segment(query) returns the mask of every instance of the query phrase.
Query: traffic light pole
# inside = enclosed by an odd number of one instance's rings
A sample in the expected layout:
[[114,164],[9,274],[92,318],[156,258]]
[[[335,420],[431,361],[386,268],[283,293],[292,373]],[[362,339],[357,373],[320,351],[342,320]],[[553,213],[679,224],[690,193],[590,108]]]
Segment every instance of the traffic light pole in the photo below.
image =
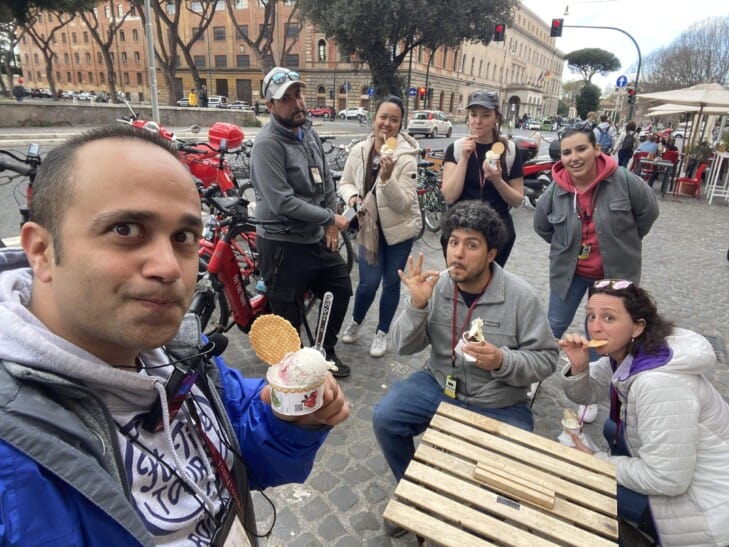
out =
[[[627,36],[632,41],[636,48],[638,55],[638,65],[635,78],[634,88],[637,95],[638,91],[638,86],[642,60],[640,49],[635,39],[627,32],[622,29],[616,27],[604,26],[573,25],[572,25],[563,25],[563,28],[578,28],[597,29],[612,30],[620,32]],[[629,106],[628,121],[630,121],[633,117],[634,109],[634,105],[632,102]]]

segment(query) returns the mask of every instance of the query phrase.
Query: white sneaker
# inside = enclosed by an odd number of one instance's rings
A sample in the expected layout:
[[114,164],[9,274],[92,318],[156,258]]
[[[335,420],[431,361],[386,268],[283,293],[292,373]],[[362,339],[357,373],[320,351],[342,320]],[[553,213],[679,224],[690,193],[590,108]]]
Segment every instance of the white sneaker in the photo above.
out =
[[577,413],[579,417],[581,417],[583,423],[591,424],[597,419],[598,411],[598,404],[591,404],[586,406],[584,405],[579,405]]
[[351,344],[357,341],[358,337],[358,333],[360,325],[353,320],[352,319],[345,329],[343,333],[341,338],[343,343]]
[[379,357],[383,356],[386,352],[387,348],[387,333],[378,330],[375,335],[369,352],[371,356],[375,357]]

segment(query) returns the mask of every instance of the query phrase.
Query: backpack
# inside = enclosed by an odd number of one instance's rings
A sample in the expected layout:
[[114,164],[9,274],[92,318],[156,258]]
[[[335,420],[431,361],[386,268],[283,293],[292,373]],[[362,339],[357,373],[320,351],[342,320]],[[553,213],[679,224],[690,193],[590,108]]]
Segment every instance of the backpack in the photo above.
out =
[[635,142],[635,133],[631,131],[626,134],[623,141],[621,148],[622,151],[631,151],[631,153],[634,148]]
[[598,143],[600,146],[602,152],[609,154],[613,143],[613,139],[609,132],[609,127],[608,129],[604,129],[598,126],[597,128],[598,134]]

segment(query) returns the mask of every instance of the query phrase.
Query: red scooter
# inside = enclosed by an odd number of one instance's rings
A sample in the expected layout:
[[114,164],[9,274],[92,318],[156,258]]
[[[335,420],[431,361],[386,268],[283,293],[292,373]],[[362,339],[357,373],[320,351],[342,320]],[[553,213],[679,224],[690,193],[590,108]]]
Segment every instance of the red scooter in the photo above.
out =
[[524,162],[522,167],[524,184],[524,192],[526,200],[532,207],[536,207],[536,202],[552,182],[552,168],[559,159],[560,155],[559,150],[559,139],[554,139],[550,144],[549,151],[550,157],[537,157],[531,160]]

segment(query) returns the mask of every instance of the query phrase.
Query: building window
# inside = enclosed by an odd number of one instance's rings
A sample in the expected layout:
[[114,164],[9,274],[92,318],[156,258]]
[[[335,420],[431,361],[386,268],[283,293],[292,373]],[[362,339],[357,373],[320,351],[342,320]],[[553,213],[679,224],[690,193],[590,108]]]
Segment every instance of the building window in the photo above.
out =
[[76,64],[80,64],[80,54],[77,52],[75,52],[74,55],[74,59]]
[[133,4],[130,5],[129,16],[132,17],[136,17],[136,6]]
[[121,4],[118,4],[117,7],[117,13],[120,18],[121,18],[124,16],[124,12],[123,7]]
[[85,55],[85,60],[86,64],[91,64],[91,59],[92,61],[91,54],[88,52],[86,52]]
[[475,63],[475,59],[473,56],[471,60],[470,75],[473,76],[474,74]]
[[[176,12],[176,5],[172,2],[167,2],[165,6],[165,10],[168,15],[174,15]],[[193,2],[193,7],[196,3],[197,4],[199,8],[199,2]],[[194,10],[194,6],[193,8],[193,12]]]
[[59,60],[59,59],[58,55],[54,53],[52,59],[55,64],[58,64]]
[[[68,53],[64,53],[64,64],[68,65],[69,63],[70,65],[70,60],[69,55]],[[26,61],[27,63],[27,60]]]
[[82,72],[78,71],[77,74],[77,82],[78,84],[82,84],[83,83],[83,79]]
[[66,82],[69,83],[72,81],[72,76],[70,71],[67,71],[66,74]]
[[225,40],[225,27],[214,27],[213,31],[214,39],[214,40],[218,41]]
[[202,13],[202,7],[201,2],[197,1],[193,1],[190,6],[191,11],[195,12],[196,13]]
[[143,85],[143,75],[141,72],[137,72],[136,75],[137,81],[137,85]]
[[235,9],[247,9],[248,7],[248,1],[246,0],[235,0]]
[[105,84],[105,74],[102,72],[100,72],[99,75],[99,80],[100,84]]
[[127,54],[124,50],[122,53],[121,51],[121,60],[122,64],[127,64]]
[[89,43],[89,36],[87,31],[84,31],[83,34],[83,39],[84,43]]
[[134,55],[134,60],[136,64],[140,64],[141,60],[141,56],[139,52],[135,50]]
[[218,68],[226,68],[227,66],[227,56],[225,55],[215,55],[214,61],[215,63],[215,67]]
[[205,57],[204,55],[195,55],[194,58],[194,63],[196,67],[204,67],[206,66],[206,62]]
[[72,35],[72,43],[75,44],[77,43],[77,37],[76,32],[72,32],[71,37]]
[[[62,33],[61,35],[62,43],[65,44],[67,43],[67,38],[66,33]],[[25,41],[25,36],[23,38]],[[25,43],[25,42],[26,41],[22,42]]]
[[104,7],[105,18],[110,19],[111,17],[111,10],[109,6],[108,5]]
[[248,25],[238,25],[236,32],[236,38],[239,39],[243,38],[248,38]]
[[250,56],[248,55],[242,54],[236,56],[236,64],[237,68],[249,68],[250,66]]
[[299,55],[297,54],[286,54],[285,59],[285,66],[291,68],[295,68],[299,67]]
[[319,40],[318,45],[318,60],[321,61],[326,61],[327,59],[327,46],[326,41],[322,39],[323,40]]
[[139,40],[139,36],[138,31],[137,29],[132,29],[132,39],[135,43],[136,42]]
[[102,63],[103,61],[103,57],[101,52],[97,52],[97,61],[98,63]]
[[37,18],[38,23],[43,23],[43,15],[42,13],[38,13]]
[[195,42],[199,41],[201,42],[205,40],[205,34],[204,32],[200,32],[200,27],[193,27],[192,30],[192,34],[190,35],[195,36],[199,31],[200,33]]
[[48,23],[53,22],[54,18],[53,20],[53,14],[51,13],[49,13],[47,14],[48,18]]
[[123,74],[123,78],[124,84],[127,84],[127,86],[130,82],[129,73],[125,72]]
[[119,32],[119,40],[122,42],[126,41],[125,33],[123,29],[120,29]]
[[298,36],[299,32],[299,25],[296,23],[286,23],[285,26],[285,32],[286,37],[294,38]]
[[93,74],[92,72],[88,72],[88,79],[89,83],[93,84]]
[[93,8],[93,12],[96,18],[98,18],[98,9],[99,8],[95,7]]
[[56,71],[55,75],[56,77],[56,82],[59,82],[60,84],[61,79],[61,75],[60,71]]
[[33,56],[34,64],[39,64],[39,57],[38,53],[34,53]]

